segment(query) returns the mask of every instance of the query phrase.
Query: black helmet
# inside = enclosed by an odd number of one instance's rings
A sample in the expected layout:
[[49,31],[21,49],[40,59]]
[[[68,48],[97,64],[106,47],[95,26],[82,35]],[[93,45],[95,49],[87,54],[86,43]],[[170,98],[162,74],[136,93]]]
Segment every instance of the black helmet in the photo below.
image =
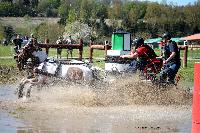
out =
[[162,36],[163,40],[164,39],[170,40],[171,39],[171,35],[168,33],[164,33]]
[[133,41],[133,45],[135,46],[135,50],[136,49],[143,44],[144,44],[144,39],[142,38],[137,38]]

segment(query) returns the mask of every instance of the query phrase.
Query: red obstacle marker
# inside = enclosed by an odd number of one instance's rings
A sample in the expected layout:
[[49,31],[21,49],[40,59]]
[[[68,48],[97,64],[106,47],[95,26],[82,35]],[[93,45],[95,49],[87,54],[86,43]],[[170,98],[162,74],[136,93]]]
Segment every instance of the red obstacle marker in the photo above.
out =
[[192,113],[192,133],[200,133],[200,62],[196,63],[195,62],[194,69],[194,83],[193,98]]

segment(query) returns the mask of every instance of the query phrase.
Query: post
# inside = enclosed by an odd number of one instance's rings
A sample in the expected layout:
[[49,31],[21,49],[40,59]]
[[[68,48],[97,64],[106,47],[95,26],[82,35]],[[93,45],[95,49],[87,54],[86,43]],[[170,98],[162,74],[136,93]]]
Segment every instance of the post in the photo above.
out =
[[188,46],[185,46],[184,53],[183,68],[186,68],[187,66],[187,62],[188,50]]
[[194,65],[194,84],[193,97],[192,112],[192,133],[199,133],[200,129],[200,62],[196,63]]
[[105,59],[107,55],[108,45],[109,45],[107,40],[106,42],[105,40]]
[[92,62],[93,52],[93,48],[92,47],[93,43],[94,42],[90,41],[89,52],[89,61]]
[[[45,44],[48,45],[49,43],[49,39],[47,38],[45,38]],[[47,46],[45,49],[46,51],[47,56],[49,53],[49,48]]]
[[79,60],[82,61],[82,57],[83,49],[83,41],[84,40],[80,39],[79,44],[80,45],[79,50]]
[[45,38],[45,44],[48,44],[49,43],[49,39],[47,38]]

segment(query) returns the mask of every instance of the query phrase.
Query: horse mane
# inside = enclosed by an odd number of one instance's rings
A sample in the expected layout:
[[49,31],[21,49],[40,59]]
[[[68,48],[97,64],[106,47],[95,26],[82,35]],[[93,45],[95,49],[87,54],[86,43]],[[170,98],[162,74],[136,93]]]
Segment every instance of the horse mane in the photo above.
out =
[[17,66],[19,69],[20,70],[24,69],[24,66],[27,65],[27,62],[29,58],[31,58],[33,62],[34,59],[32,58],[34,58],[32,54],[32,53],[34,50],[34,48],[31,48],[27,46],[24,47],[18,51],[17,55],[14,56],[14,58],[15,58],[17,62]]

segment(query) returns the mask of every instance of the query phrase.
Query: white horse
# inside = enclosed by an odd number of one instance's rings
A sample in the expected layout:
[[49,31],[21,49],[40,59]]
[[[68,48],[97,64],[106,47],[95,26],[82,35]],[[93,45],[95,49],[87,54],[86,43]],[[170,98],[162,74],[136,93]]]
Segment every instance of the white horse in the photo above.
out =
[[90,82],[93,78],[93,75],[92,70],[91,70],[89,65],[81,61],[74,60],[64,64],[66,63],[57,63],[53,61],[44,62],[39,65],[39,67],[35,68],[38,70],[36,70],[37,72],[42,74],[56,77],[61,78],[72,81],[83,80],[81,81],[86,81]]
[[[30,94],[32,86],[37,85],[42,85],[46,83],[47,83],[48,80],[47,80],[49,76],[51,77],[55,77],[65,79],[66,81],[79,82],[77,81],[88,83],[92,83],[93,79],[94,81],[94,76],[93,71],[91,68],[91,66],[81,61],[79,61],[73,60],[75,61],[71,61],[66,64],[60,63],[54,62],[56,61],[51,61],[40,63],[40,65],[38,67],[34,68],[34,78],[28,79],[27,78],[22,80],[18,89],[18,97],[21,98],[25,96],[26,97],[30,97]],[[26,84],[28,84],[28,86],[26,90],[24,90]]]

